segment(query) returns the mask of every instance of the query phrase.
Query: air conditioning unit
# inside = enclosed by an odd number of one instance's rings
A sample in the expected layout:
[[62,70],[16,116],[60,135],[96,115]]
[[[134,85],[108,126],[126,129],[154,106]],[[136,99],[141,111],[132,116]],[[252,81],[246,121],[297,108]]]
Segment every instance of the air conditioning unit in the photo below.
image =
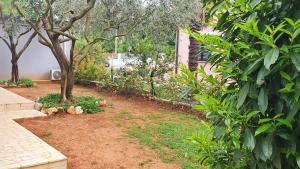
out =
[[50,80],[61,80],[61,70],[59,69],[52,69],[50,72]]

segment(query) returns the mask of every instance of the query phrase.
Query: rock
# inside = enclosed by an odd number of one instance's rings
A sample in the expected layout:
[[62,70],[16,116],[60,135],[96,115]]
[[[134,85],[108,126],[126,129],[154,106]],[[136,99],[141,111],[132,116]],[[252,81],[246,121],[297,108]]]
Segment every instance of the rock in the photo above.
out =
[[53,108],[49,108],[47,111],[48,116],[50,116],[58,112],[58,109],[54,107]]
[[70,106],[67,111],[67,113],[72,114],[72,115],[76,114],[76,110],[74,106]]
[[47,109],[43,107],[42,106],[41,112],[45,114],[47,114]]
[[83,112],[82,108],[79,106],[78,106],[74,109],[76,110],[76,114],[82,114]]
[[43,106],[43,104],[36,102],[34,106],[35,110],[41,111]]
[[83,112],[82,108],[80,106],[74,107],[75,106],[70,106],[68,110],[67,109],[67,113],[74,115],[82,114]]
[[26,88],[28,87],[24,84],[19,84],[19,87],[22,88]]
[[107,104],[106,100],[101,100],[103,101],[100,101],[98,105],[101,107],[106,107],[107,105]]
[[58,107],[57,110],[58,110],[57,113],[64,113],[65,111],[63,107]]

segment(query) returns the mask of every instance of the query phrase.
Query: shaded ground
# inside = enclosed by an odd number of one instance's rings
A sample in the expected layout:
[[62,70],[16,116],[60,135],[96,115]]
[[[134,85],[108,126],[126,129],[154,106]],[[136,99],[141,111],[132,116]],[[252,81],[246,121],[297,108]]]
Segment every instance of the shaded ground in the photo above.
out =
[[[154,150],[135,141],[127,137],[126,129],[129,124],[119,119],[122,112],[130,112],[131,116],[139,118],[134,123],[141,125],[146,122],[142,119],[150,114],[154,115],[159,112],[164,113],[173,111],[156,103],[139,98],[129,98],[98,93],[93,89],[77,86],[74,88],[74,95],[91,95],[101,97],[107,100],[110,106],[105,108],[105,111],[94,115],[82,115],[74,116],[63,114],[51,117],[35,119],[20,120],[19,123],[60,151],[68,157],[68,165],[70,169],[126,169],[144,168],[155,169],[172,169],[181,168],[175,163],[165,163],[159,158],[159,154]],[[39,84],[37,87],[25,89],[8,89],[20,95],[33,100],[40,96],[43,96],[49,93],[59,93],[59,84]]]

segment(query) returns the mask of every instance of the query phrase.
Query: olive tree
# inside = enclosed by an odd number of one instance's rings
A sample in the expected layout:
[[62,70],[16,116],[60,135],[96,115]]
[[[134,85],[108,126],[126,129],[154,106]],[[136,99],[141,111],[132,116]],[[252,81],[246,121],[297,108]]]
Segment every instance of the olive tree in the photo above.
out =
[[[11,53],[11,62],[12,66],[11,75],[11,81],[14,82],[18,82],[19,80],[19,74],[18,61],[22,55],[29,46],[36,35],[37,34],[34,30],[33,32],[31,27],[27,25],[16,16],[12,8],[10,11],[9,15],[4,17],[4,14],[2,13],[2,9],[0,6],[0,12],[2,24],[3,32],[5,33],[1,34],[0,33],[0,38],[6,45],[9,49]],[[19,41],[24,41],[24,43],[22,42]],[[26,35],[31,34],[28,36]]]
[[[25,20],[34,30],[38,34],[39,42],[47,47],[51,50],[59,65],[61,70],[61,90],[60,101],[71,100],[73,99],[72,93],[74,82],[74,66],[73,62],[74,48],[77,38],[76,38],[71,30],[73,26],[77,21],[81,19],[95,6],[96,0],[87,0],[86,2],[80,1],[83,8],[73,9],[67,9],[72,5],[66,5],[74,2],[68,1],[49,0],[35,1],[30,1],[16,0],[12,2],[19,13]],[[68,41],[72,42],[71,43],[70,53],[68,57],[67,54],[63,49],[61,44]],[[60,9],[62,5],[68,7],[62,10]]]

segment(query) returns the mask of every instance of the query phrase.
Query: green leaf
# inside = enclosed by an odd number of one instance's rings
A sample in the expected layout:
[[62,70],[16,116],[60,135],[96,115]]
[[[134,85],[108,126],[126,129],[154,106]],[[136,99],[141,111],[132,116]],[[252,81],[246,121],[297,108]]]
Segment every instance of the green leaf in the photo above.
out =
[[268,123],[269,124],[265,124],[259,127],[255,132],[255,136],[256,136],[266,131],[271,128],[272,124]]
[[225,4],[226,6],[226,1],[222,1],[224,2],[220,2],[220,3],[215,5],[210,11],[210,16],[214,15],[214,13],[224,6]]
[[267,138],[262,140],[262,148],[263,152],[267,159],[270,159],[272,155],[273,151],[272,141],[271,137],[267,137]]
[[300,167],[300,155],[298,154],[297,153],[296,160],[298,167]]
[[291,19],[289,18],[285,18],[285,19],[293,28],[295,26],[295,22]]
[[261,67],[260,72],[259,70],[256,82],[258,86],[259,84],[259,86],[263,84],[265,81],[265,79],[264,79],[267,74],[268,76],[269,70],[264,67]]
[[294,103],[290,106],[291,108],[290,113],[289,111],[287,119],[291,121],[294,121],[294,118],[295,116],[298,112],[300,108],[300,102],[296,102]]
[[282,167],[281,158],[279,154],[276,154],[276,155],[273,160],[274,164],[274,165],[277,169],[281,169]]
[[277,60],[279,56],[279,50],[278,48],[274,48],[272,49],[268,52],[264,58],[264,63],[265,67],[269,70],[271,65],[275,63]]
[[261,58],[257,60],[253,63],[248,66],[244,72],[244,75],[249,75],[250,74],[254,71],[260,67],[260,62],[261,62],[263,58]]
[[260,124],[268,122],[272,120],[271,118],[266,118],[264,119],[260,119],[258,123]]
[[292,36],[293,41],[296,37],[297,39],[297,37],[300,33],[300,27],[296,29]]
[[280,75],[285,79],[288,81],[291,81],[292,79],[288,74],[282,71],[280,71]]
[[260,109],[261,112],[264,113],[265,113],[268,107],[268,95],[264,88],[261,88],[259,93],[258,100],[258,105]]
[[252,151],[255,147],[255,138],[251,131],[247,128],[245,131],[244,140],[244,144]]
[[299,72],[300,72],[300,54],[296,53],[292,53],[291,55],[291,59],[294,65]]
[[238,109],[243,105],[249,92],[250,87],[250,83],[248,81],[241,89],[239,93],[237,108]]
[[251,119],[253,117],[260,113],[260,111],[253,111],[248,114],[247,115],[247,121]]
[[251,8],[253,8],[254,9],[260,2],[261,4],[261,0],[252,0],[250,4]]
[[294,84],[292,83],[287,83],[284,88],[279,90],[279,92],[284,93],[288,93],[292,92],[292,90],[294,86]]
[[219,138],[225,135],[226,130],[225,127],[219,126],[215,128],[214,133],[214,138],[218,139]]
[[280,125],[284,125],[290,128],[291,129],[292,129],[292,125],[290,121],[286,119],[276,119],[276,121],[278,121]]

